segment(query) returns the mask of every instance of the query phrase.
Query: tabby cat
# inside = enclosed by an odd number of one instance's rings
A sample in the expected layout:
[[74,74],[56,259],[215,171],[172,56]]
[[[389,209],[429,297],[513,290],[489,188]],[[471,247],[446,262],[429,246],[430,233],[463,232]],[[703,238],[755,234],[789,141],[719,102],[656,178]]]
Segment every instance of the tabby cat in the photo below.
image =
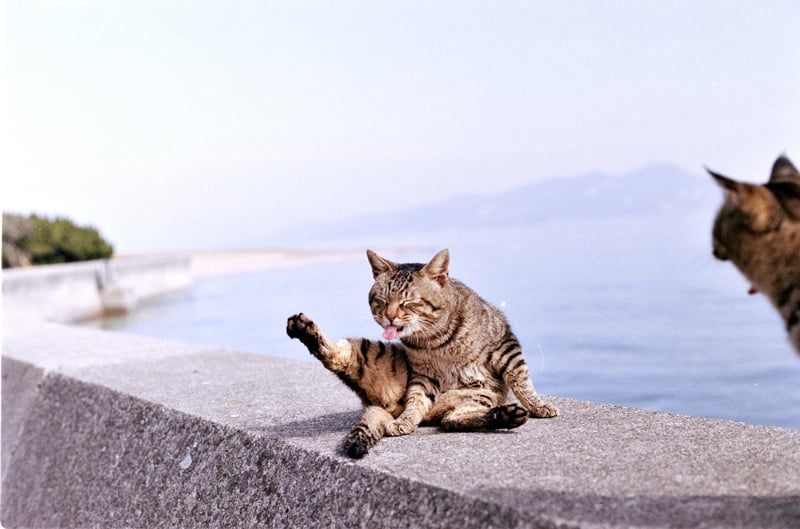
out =
[[[302,314],[291,316],[287,323],[287,335],[301,340],[309,351],[359,395],[365,410],[345,439],[345,451],[352,457],[362,457],[386,434],[394,436],[411,433],[421,424],[439,425],[445,431],[462,431],[512,429],[524,424],[528,417],[554,417],[558,412],[552,405],[544,403],[535,392],[519,343],[502,313],[461,282],[449,277],[449,252],[443,249],[427,264],[399,264],[390,262],[369,249],[367,253],[375,281],[369,293],[369,301],[374,320],[383,328],[383,342],[354,337],[334,343],[327,339],[310,319]],[[507,401],[510,389],[522,405]]]
[[753,285],[749,293],[764,292],[783,317],[790,340],[800,354],[800,173],[788,159],[782,156],[774,163],[769,182],[762,185],[739,182],[708,170],[724,191],[725,199],[714,223],[713,232],[713,255],[720,260],[730,260]]

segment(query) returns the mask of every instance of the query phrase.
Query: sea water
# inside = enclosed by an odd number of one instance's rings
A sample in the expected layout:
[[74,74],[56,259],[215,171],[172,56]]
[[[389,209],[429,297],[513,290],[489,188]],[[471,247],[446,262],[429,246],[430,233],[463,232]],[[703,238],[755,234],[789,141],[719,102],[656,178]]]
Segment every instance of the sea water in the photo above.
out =
[[[528,226],[512,226],[407,236],[400,233],[378,239],[328,241],[327,247],[383,247],[389,260],[425,263],[439,248],[448,247],[451,253],[450,274],[471,286],[485,299],[503,309],[523,346],[533,381],[540,393],[685,414],[800,429],[800,358],[787,342],[783,323],[763,295],[747,296],[748,285],[730,263],[721,263],[711,258],[707,219],[628,218],[585,221],[554,221]],[[381,329],[371,318],[366,296],[373,278],[365,259],[198,279],[189,295],[149,305],[127,316],[97,321],[93,325],[125,332],[227,347],[231,349],[315,361],[300,343],[285,336],[286,317],[301,311],[312,317],[329,337],[364,336],[380,340]]]

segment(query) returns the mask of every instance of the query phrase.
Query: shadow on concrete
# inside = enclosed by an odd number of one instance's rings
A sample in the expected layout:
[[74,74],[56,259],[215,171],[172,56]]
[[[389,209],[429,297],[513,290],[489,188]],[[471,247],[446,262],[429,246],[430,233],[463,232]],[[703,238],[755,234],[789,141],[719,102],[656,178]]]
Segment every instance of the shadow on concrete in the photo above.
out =
[[[351,411],[324,415],[280,424],[263,429],[259,433],[269,434],[289,438],[312,438],[331,433],[341,433],[343,438],[361,415],[361,411]],[[494,430],[486,431],[468,432],[474,436],[493,436],[516,435],[515,430]],[[423,433],[429,435],[436,433],[441,434],[448,434],[436,425],[422,424],[415,435]],[[450,432],[454,433],[464,433],[462,432]]]
[[800,495],[768,496],[748,496],[744,495],[706,496],[691,495],[681,496],[645,496],[639,495],[618,497],[543,490],[537,491],[508,488],[493,489],[475,489],[469,492],[483,499],[489,499],[534,514],[544,514],[547,518],[594,524],[627,527],[671,527],[677,524],[685,528],[718,527],[741,528],[759,527],[764,528],[775,528],[800,527]]
[[341,433],[343,438],[357,420],[361,416],[361,411],[349,411],[318,416],[306,419],[279,424],[265,428],[262,433],[285,438],[294,438],[303,437],[311,438],[333,433]]

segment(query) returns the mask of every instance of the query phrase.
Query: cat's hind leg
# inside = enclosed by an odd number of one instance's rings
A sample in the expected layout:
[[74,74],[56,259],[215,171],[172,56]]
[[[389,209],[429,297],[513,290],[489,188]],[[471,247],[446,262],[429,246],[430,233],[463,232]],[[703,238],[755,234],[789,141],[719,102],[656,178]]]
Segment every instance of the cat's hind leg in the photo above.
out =
[[443,431],[487,431],[505,429],[514,429],[526,423],[528,419],[528,412],[520,405],[514,403],[497,406],[488,410],[484,409],[475,409],[465,408],[452,410],[441,419],[440,426]]
[[506,404],[498,404],[497,394],[485,389],[460,389],[448,391],[441,395],[430,411],[426,420],[439,424],[443,431],[482,431],[504,429],[512,429],[522,425],[528,420],[528,412],[523,407],[516,403]]
[[530,377],[529,371],[517,338],[510,331],[502,347],[491,355],[491,363],[498,377],[502,379],[512,391],[522,405],[529,413],[530,417],[543,418],[549,418],[557,416],[558,412],[557,408],[549,403],[545,403],[536,392]]
[[513,372],[507,373],[504,379],[522,405],[529,413],[531,417],[540,418],[550,418],[555,417],[559,414],[557,408],[551,404],[544,402],[535,390],[526,366],[522,364],[521,368],[517,368]]
[[394,418],[391,414],[383,408],[376,406],[366,406],[360,419],[352,426],[350,431],[345,439],[344,446],[346,454],[353,458],[362,458],[383,438],[386,432],[386,425]]

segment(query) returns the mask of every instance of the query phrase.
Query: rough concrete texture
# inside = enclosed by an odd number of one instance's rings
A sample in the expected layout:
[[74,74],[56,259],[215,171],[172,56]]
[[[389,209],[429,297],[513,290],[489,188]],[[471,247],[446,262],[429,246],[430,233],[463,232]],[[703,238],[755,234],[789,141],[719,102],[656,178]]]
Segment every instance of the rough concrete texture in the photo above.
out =
[[562,411],[557,419],[533,420],[514,432],[444,434],[427,427],[408,437],[384,439],[365,459],[354,463],[341,453],[341,440],[358,414],[358,400],[317,362],[299,362],[49,324],[5,331],[3,352],[3,455],[2,520],[6,527],[440,527],[449,528],[564,527],[683,527],[800,528],[800,431],[687,417],[567,399],[552,399]]

